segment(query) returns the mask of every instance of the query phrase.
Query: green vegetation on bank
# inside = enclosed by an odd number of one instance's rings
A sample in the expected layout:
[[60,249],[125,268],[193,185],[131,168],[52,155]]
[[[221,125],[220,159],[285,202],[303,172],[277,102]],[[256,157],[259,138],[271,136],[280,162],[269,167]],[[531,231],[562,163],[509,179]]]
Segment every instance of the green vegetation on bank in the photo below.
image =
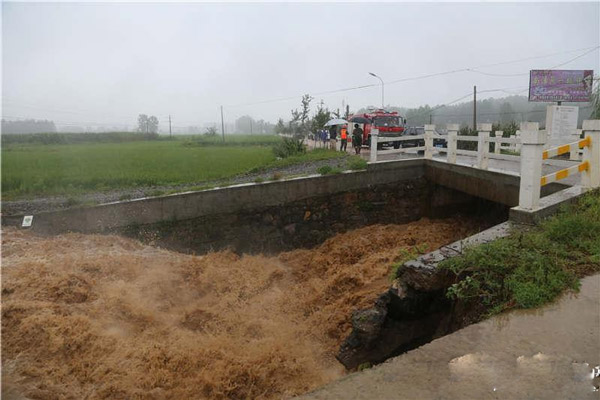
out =
[[306,147],[302,139],[292,138],[283,137],[281,141],[273,146],[273,151],[276,157],[281,158],[285,158],[300,155],[306,153]]
[[600,191],[594,191],[583,196],[576,204],[563,207],[558,214],[546,220],[530,231],[513,233],[508,237],[468,249],[460,256],[441,262],[440,267],[448,270],[456,275],[458,281],[448,289],[447,295],[451,298],[459,299],[484,306],[490,315],[512,308],[528,308],[537,307],[554,299],[566,289],[578,289],[580,277],[600,272]]

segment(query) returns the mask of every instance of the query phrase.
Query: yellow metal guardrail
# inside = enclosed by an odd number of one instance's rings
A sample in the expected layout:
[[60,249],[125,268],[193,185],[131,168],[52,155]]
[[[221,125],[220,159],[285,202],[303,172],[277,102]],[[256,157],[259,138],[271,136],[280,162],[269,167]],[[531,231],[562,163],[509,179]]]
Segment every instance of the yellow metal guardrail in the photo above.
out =
[[585,139],[575,142],[559,146],[555,148],[549,149],[543,152],[543,160],[571,152],[572,150],[576,150],[590,145],[590,138],[586,137]]
[[541,178],[541,186],[563,179],[571,175],[589,170],[589,162],[585,161],[581,163],[565,169],[560,170],[556,172],[546,175]]
[[[540,182],[541,186],[563,179],[571,175],[583,172],[589,170],[590,166],[587,160],[571,167],[560,170],[542,177]],[[585,139],[575,142],[559,146],[555,148],[549,149],[543,152],[543,160],[560,155],[568,153],[576,149],[587,147],[591,145],[591,141],[590,137],[586,137]]]

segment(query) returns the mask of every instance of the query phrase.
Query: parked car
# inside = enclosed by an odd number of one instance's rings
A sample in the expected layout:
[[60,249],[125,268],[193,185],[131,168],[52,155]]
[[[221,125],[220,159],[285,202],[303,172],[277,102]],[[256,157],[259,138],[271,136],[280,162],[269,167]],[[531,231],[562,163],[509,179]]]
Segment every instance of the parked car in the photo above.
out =
[[[434,131],[434,136],[433,143],[434,147],[445,148],[447,147],[447,141],[445,136],[445,132],[436,131]],[[404,131],[402,136],[415,136],[424,135],[425,131],[423,126],[418,127],[407,127]],[[424,139],[415,139],[413,140],[406,140],[402,142],[402,147],[421,147],[425,145]]]

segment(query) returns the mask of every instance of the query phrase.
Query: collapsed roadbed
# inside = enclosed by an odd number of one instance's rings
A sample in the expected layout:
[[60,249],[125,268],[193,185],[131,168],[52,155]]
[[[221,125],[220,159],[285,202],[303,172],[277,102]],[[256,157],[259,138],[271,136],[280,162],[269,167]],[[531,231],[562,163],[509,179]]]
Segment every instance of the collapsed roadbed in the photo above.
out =
[[462,254],[464,248],[488,242],[508,235],[517,225],[506,221],[489,229],[426,254],[405,263],[397,269],[392,285],[387,291],[379,296],[373,307],[356,311],[352,315],[352,331],[342,344],[336,358],[348,369],[354,369],[361,366],[381,363],[389,358],[420,346],[434,339],[455,331],[475,321],[482,311],[466,306],[460,302],[448,299],[446,295],[447,289],[457,278],[449,272],[437,268],[439,263],[451,257]]

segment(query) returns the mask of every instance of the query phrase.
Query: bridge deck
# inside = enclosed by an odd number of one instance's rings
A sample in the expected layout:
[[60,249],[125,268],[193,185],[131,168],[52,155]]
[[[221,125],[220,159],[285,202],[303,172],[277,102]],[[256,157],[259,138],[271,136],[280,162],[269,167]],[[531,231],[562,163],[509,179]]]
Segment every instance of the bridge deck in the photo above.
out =
[[[489,170],[518,176],[520,171],[520,164],[518,160],[512,161],[489,158]],[[573,161],[558,159],[549,159],[544,162],[542,173],[544,175],[552,173],[562,169],[576,165],[579,161]],[[380,150],[378,153],[378,161],[386,161],[408,159],[417,157],[422,158],[416,152],[400,153],[393,150]],[[473,156],[461,155],[457,155],[457,164],[475,167],[477,162],[477,158]],[[581,179],[580,175],[574,175],[560,181],[560,183],[571,186],[579,184]],[[446,154],[434,154],[433,159],[440,161],[446,161]],[[361,155],[368,161],[370,153],[368,149],[363,149]]]

